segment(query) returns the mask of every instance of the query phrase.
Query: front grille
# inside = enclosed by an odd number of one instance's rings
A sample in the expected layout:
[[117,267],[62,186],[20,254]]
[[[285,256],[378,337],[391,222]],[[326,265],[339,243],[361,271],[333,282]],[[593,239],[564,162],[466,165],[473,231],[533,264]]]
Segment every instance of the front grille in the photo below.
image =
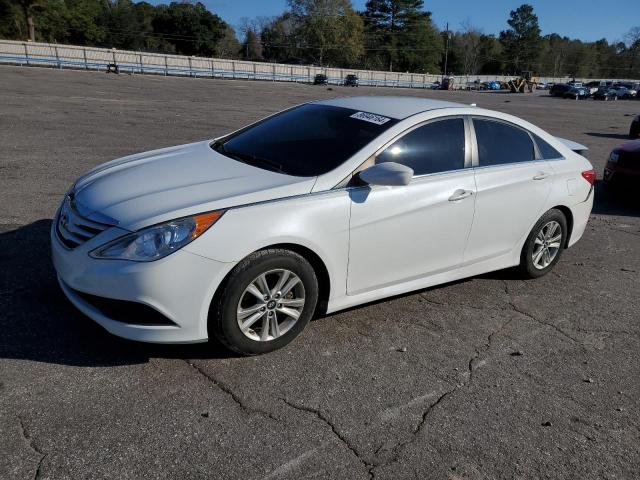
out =
[[74,293],[101,313],[108,318],[119,322],[136,325],[157,326],[175,326],[176,324],[161,313],[148,305],[132,301],[112,299],[89,294],[72,289]]
[[74,207],[69,196],[67,196],[60,210],[56,224],[56,230],[60,241],[68,248],[73,249],[84,243],[111,226],[90,220],[80,215]]

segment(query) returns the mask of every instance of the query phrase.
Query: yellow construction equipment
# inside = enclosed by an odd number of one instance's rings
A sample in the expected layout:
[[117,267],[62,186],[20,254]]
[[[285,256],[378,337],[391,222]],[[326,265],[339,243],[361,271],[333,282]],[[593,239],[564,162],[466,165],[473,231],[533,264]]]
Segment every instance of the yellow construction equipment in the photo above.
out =
[[508,81],[508,85],[512,93],[520,93],[533,92],[537,87],[537,78],[533,72],[529,71],[523,71],[520,77],[515,78]]

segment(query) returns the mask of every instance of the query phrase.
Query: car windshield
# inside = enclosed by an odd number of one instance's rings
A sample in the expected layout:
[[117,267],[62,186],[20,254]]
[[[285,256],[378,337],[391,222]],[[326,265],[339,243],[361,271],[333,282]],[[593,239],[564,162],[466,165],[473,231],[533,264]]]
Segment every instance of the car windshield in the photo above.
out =
[[336,168],[398,121],[376,114],[339,107],[316,104],[306,104],[283,112],[244,129],[213,144],[212,148],[225,156],[257,167],[290,175],[308,177],[321,175]]

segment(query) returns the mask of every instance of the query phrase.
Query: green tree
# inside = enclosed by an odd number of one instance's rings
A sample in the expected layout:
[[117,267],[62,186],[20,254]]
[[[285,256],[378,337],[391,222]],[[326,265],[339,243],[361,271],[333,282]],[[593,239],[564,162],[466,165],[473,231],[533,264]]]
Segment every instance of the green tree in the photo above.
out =
[[296,48],[294,35],[295,31],[293,18],[290,12],[285,12],[284,14],[265,23],[262,28],[260,34],[263,49],[262,53],[264,60],[275,62],[281,62],[298,63],[300,61]]
[[442,40],[431,19],[431,13],[423,10],[423,0],[367,0],[366,8],[362,15],[365,21],[366,48],[370,53],[367,59],[368,66],[402,71],[431,72],[437,71],[442,54]]
[[515,10],[511,10],[508,22],[510,29],[500,32],[500,40],[503,45],[506,64],[508,69],[513,73],[518,73],[523,70],[535,70],[542,45],[542,41],[538,22],[538,18],[535,14],[531,5],[523,4]]
[[207,10],[200,1],[194,4],[173,2],[169,5],[160,5],[152,22],[154,32],[163,36],[168,43],[172,45],[177,53],[188,55],[195,55],[212,56],[216,54],[217,48],[217,43],[225,37],[226,25],[221,18]]
[[0,0],[0,38],[19,39],[25,39],[27,35],[26,21],[25,23],[22,10],[15,0]]
[[238,58],[241,47],[240,43],[237,38],[234,29],[227,25],[223,36],[218,43],[216,47],[217,52],[217,56],[224,58]]
[[363,24],[361,19],[354,11],[349,0],[288,0],[290,11],[290,17],[294,26],[293,38],[295,39],[296,47],[300,52],[300,57],[311,63],[322,65],[347,66],[356,63],[363,52]]

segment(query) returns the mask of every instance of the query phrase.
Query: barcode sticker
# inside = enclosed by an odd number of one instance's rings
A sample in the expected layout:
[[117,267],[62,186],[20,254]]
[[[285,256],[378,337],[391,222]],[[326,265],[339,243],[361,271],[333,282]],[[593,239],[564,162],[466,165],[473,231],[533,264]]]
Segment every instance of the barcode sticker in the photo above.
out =
[[359,111],[349,117],[357,119],[380,125],[381,125],[389,121],[390,118],[370,113]]

